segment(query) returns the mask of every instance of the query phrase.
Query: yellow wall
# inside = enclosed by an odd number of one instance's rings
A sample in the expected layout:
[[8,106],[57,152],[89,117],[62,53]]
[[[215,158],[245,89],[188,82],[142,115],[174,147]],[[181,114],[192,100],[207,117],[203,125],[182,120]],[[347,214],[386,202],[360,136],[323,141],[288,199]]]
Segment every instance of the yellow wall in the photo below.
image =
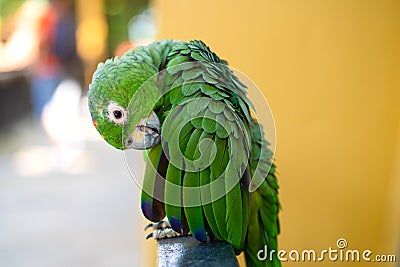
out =
[[400,241],[399,199],[400,173],[400,74],[400,1],[372,0],[347,1],[343,0],[305,1],[294,0],[278,1],[253,0],[249,1],[213,0],[154,0],[160,30],[159,39],[167,38],[188,40],[197,38],[203,40],[218,54],[229,61],[231,65],[250,76],[262,89],[272,108],[277,128],[277,159],[283,208],[281,215],[282,233],[280,237],[281,248],[288,250],[309,248],[321,250],[335,245],[338,238],[346,238],[351,249],[370,249],[376,253],[398,254],[397,245]]
[[105,4],[103,0],[76,0],[76,11],[78,23],[76,35],[77,39],[77,47],[78,53],[84,64],[85,68],[84,77],[86,85],[90,84],[93,73],[96,68],[99,61],[103,61],[107,51],[107,41],[108,27],[104,10],[105,8]]

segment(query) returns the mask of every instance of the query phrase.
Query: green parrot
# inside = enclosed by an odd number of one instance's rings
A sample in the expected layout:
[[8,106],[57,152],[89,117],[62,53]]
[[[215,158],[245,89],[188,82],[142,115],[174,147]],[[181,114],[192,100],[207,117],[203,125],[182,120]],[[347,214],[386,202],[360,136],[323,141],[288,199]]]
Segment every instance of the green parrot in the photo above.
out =
[[[191,234],[197,241],[222,240],[229,242],[237,253],[245,252],[247,266],[281,266],[277,254],[277,236],[280,232],[278,214],[280,206],[278,198],[278,186],[272,152],[268,147],[269,143],[264,138],[263,130],[256,120],[252,104],[246,96],[246,87],[233,73],[225,60],[221,59],[202,42],[197,40],[188,42],[163,40],[128,51],[120,58],[116,57],[98,65],[88,90],[88,103],[94,126],[108,143],[118,149],[134,149],[145,150],[146,166],[142,188],[141,207],[144,216],[152,222],[161,222],[166,216],[172,230],[181,235]],[[259,259],[260,251],[266,248],[271,256]]]

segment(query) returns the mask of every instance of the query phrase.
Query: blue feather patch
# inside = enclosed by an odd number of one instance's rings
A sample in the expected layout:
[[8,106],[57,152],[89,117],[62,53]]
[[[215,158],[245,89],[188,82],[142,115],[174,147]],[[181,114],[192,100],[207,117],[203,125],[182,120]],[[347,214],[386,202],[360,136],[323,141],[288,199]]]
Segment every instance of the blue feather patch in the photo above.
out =
[[150,220],[151,221],[153,221],[152,203],[151,203],[147,201],[142,201],[141,206],[142,212],[146,218]]
[[168,218],[168,219],[170,223],[171,227],[175,232],[180,233],[182,232],[182,224],[180,219],[176,218]]
[[205,231],[204,228],[196,228],[193,232],[192,234],[195,239],[201,242],[206,242],[207,240],[207,236]]

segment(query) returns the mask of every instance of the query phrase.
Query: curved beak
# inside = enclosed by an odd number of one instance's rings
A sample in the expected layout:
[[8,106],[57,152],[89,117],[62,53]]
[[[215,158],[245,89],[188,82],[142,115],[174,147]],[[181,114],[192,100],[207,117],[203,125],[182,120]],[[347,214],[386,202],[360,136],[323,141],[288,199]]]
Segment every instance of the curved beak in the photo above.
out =
[[131,148],[133,149],[144,150],[155,146],[160,143],[161,139],[160,130],[160,121],[154,111],[149,116],[140,120],[134,129],[133,132],[128,135],[125,140],[125,149]]

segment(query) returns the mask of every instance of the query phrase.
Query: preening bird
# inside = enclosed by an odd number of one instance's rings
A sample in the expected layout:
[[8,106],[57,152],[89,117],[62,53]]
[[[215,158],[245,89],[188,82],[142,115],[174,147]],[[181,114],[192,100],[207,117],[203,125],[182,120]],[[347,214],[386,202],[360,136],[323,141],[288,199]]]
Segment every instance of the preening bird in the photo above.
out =
[[197,241],[222,240],[229,242],[237,254],[244,250],[247,266],[281,266],[276,253],[262,261],[257,257],[260,250],[277,251],[277,236],[279,232],[278,210],[280,206],[278,198],[278,187],[272,153],[264,136],[263,129],[256,119],[252,105],[246,94],[246,87],[229,68],[226,61],[222,60],[201,41],[186,42],[166,40],[157,42],[128,51],[122,57],[110,59],[98,65],[88,91],[89,107],[94,126],[106,141],[117,149],[137,149],[146,151],[146,166],[142,189],[141,206],[144,216],[152,222],[161,222],[166,216],[172,230],[181,235],[191,234]]

